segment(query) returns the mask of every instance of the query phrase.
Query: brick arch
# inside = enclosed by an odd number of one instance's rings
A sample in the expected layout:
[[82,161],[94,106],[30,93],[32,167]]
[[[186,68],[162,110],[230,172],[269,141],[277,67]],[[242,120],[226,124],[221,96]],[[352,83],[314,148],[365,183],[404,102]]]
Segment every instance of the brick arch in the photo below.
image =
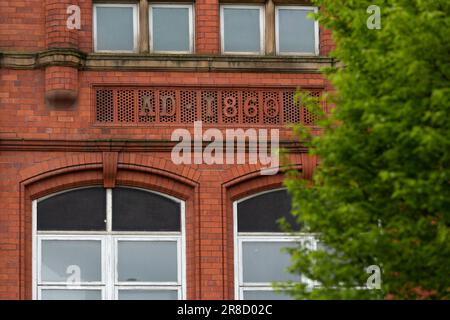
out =
[[22,184],[30,184],[36,179],[40,180],[47,176],[51,176],[74,170],[81,170],[85,167],[101,167],[102,163],[102,153],[81,153],[68,156],[64,156],[41,162],[25,168],[19,171],[20,180]]
[[[300,171],[303,177],[307,179],[311,179],[313,171],[318,164],[318,160],[317,156],[306,154],[308,153],[301,153],[299,154],[291,154],[289,158],[289,163],[285,164],[281,164],[279,168],[279,172],[284,172],[287,170],[294,168]],[[240,181],[251,179],[253,177],[257,176],[261,176],[260,171],[262,166],[258,164],[243,164],[245,165],[233,166],[224,171],[222,174],[224,185],[230,186],[237,183]]]
[[317,157],[306,154],[297,154],[290,158],[290,164],[280,168],[279,174],[273,175],[269,175],[265,176],[260,174],[259,167],[254,165],[246,165],[229,169],[224,175],[225,178],[222,187],[222,218],[224,226],[223,239],[224,248],[227,248],[224,252],[224,267],[225,272],[224,285],[224,297],[227,299],[234,299],[234,244],[233,211],[233,202],[239,199],[262,192],[282,187],[285,178],[284,173],[287,169],[294,169],[300,171],[303,179],[311,179],[314,169],[318,163]]
[[224,294],[227,299],[234,299],[234,244],[233,211],[233,202],[238,199],[257,193],[264,191],[281,187],[283,183],[284,177],[282,173],[270,176],[261,176],[258,170],[236,178],[223,185],[222,190],[222,212],[224,224],[223,242],[226,249],[224,253],[224,268],[226,276],[224,280]]
[[[22,179],[20,186],[20,267],[20,299],[31,299],[32,295],[32,201],[41,197],[60,191],[84,186],[103,185],[104,176],[103,171],[102,154],[94,154],[76,155],[58,158],[23,169],[19,174]],[[131,159],[119,158],[117,173],[117,185],[143,188],[171,195],[185,201],[186,205],[186,239],[187,299],[196,299],[200,297],[200,273],[198,259],[196,253],[199,249],[198,220],[195,215],[198,204],[198,182],[181,175],[180,170],[174,170],[165,162],[150,156],[142,156]],[[189,177],[199,177],[194,170],[190,170]]]
[[[93,153],[78,154],[69,156],[65,156],[38,163],[20,170],[19,173],[21,184],[28,185],[32,184],[35,180],[42,180],[47,177],[63,174],[74,171],[85,171],[87,168],[95,170],[102,170],[104,162],[101,152]],[[167,176],[191,185],[197,185],[200,175],[196,169],[183,166],[178,166],[166,159],[149,155],[120,154],[118,158],[118,167],[130,169],[136,171],[144,171],[156,174]]]

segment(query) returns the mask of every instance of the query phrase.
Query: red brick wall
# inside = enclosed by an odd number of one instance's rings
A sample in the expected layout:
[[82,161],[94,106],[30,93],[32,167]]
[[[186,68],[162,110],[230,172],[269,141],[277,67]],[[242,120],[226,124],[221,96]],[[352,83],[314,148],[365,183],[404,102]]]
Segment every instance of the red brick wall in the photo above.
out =
[[[63,150],[56,151],[47,146],[52,141],[62,140],[77,141],[108,139],[136,139],[169,140],[174,127],[100,127],[92,124],[92,101],[91,88],[92,84],[138,85],[249,86],[330,86],[320,74],[260,72],[186,72],[164,71],[155,72],[83,71],[71,67],[55,66],[44,69],[26,70],[0,69],[0,299],[31,299],[31,200],[56,191],[78,186],[103,183],[102,153]],[[140,186],[171,194],[185,200],[187,205],[187,290],[189,299],[233,299],[233,244],[231,204],[236,198],[281,185],[282,176],[260,177],[257,165],[202,165],[176,166],[170,161],[170,152],[133,152],[125,149],[119,153],[117,184]],[[85,52],[92,52],[92,2],[87,0],[69,1],[38,0],[20,1],[0,1],[0,51],[36,52],[51,47],[76,47]],[[217,0],[198,0],[196,4],[196,54],[219,54],[219,20]],[[44,97],[46,92],[55,89],[74,89],[78,91],[78,106],[74,109],[57,110],[46,107]],[[57,22],[65,21],[60,11],[52,12],[55,7],[65,11],[65,3],[81,6],[82,29],[77,32],[64,31]],[[39,146],[6,150],[3,143],[6,139],[40,139]],[[292,154],[291,161],[301,170],[309,169],[315,163],[305,160],[304,154]],[[332,47],[330,32],[321,30],[321,54],[327,54]],[[282,140],[295,139],[290,128],[280,128]]]
[[218,54],[220,51],[220,41],[219,34],[220,30],[219,9],[219,3],[215,0],[200,0],[195,2],[196,12],[196,39],[196,52],[200,54]]
[[[86,71],[78,72],[79,99],[77,108],[73,110],[53,110],[45,108],[43,93],[46,82],[49,88],[65,88],[75,82],[71,67],[67,71],[61,67],[49,67],[54,77],[46,78],[50,71],[46,71],[45,81],[43,71],[15,70],[2,70],[0,77],[0,85],[2,89],[0,106],[2,111],[0,122],[3,138],[10,137],[30,139],[108,139],[112,137],[119,139],[169,139],[174,128],[136,127],[100,127],[92,125],[91,85],[111,84],[122,85],[162,85],[166,86],[183,84],[188,85],[203,85],[207,86],[234,85],[244,87],[251,85],[284,86],[326,86],[326,82],[320,74],[310,74],[240,73],[232,72],[228,73],[184,72],[108,72]],[[281,138],[292,136],[290,129],[281,128]]]
[[320,54],[325,56],[329,54],[332,49],[333,51],[334,45],[334,43],[332,39],[332,34],[331,30],[326,29],[321,26],[320,27]]
[[45,1],[46,25],[46,43],[48,48],[78,48],[78,31],[74,29],[69,29],[66,27],[66,23],[68,15],[66,13],[67,7],[71,5],[78,5],[78,1],[70,0],[47,0]]
[[[186,225],[187,247],[187,290],[189,299],[221,299],[233,297],[233,268],[232,201],[250,194],[281,186],[282,175],[264,177],[259,175],[258,166],[253,165],[233,166],[229,165],[215,166],[200,165],[176,166],[170,161],[170,154],[164,153],[120,153],[117,185],[138,186],[172,195],[186,201],[187,214]],[[101,153],[29,152],[2,152],[0,159],[1,180],[0,185],[0,195],[2,203],[0,218],[0,298],[31,298],[31,200],[63,190],[81,186],[103,184]],[[301,156],[293,156],[292,161],[301,169],[303,160]]]
[[20,50],[33,51],[42,50],[46,47],[45,24],[45,11],[44,9],[45,1],[39,0],[32,0],[26,1],[16,0],[0,1],[0,50],[8,50],[15,51]]
[[[92,52],[92,0],[84,0],[71,1],[65,0],[30,0],[26,1],[14,0],[0,2],[1,15],[0,26],[0,50],[8,50],[15,51],[19,50],[36,51],[42,50],[48,47],[68,47],[78,45],[80,50],[86,52]],[[196,33],[195,40],[196,54],[218,54],[220,50],[219,0],[196,0],[195,5],[195,25]],[[77,4],[81,10],[81,30],[75,31],[68,31],[65,27],[67,4]],[[320,47],[321,55],[327,55],[334,46],[331,37],[331,32],[320,27]],[[56,9],[60,10],[56,13],[52,12]]]

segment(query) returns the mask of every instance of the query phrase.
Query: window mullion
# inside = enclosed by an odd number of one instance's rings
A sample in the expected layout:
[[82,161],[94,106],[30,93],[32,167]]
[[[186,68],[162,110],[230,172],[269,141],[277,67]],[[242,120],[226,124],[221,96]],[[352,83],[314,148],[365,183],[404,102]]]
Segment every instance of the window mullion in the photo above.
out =
[[181,233],[180,240],[179,254],[181,258],[177,262],[178,266],[181,270],[181,277],[179,280],[179,284],[181,287],[180,292],[181,290],[181,299],[187,299],[187,286],[186,282],[187,272],[186,267],[187,263],[186,254],[186,225],[185,221],[186,217],[185,204],[186,203],[182,202],[180,207],[181,221]]
[[115,270],[114,266],[115,256],[115,249],[113,236],[109,233],[112,231],[112,193],[113,193],[112,189],[107,189],[106,203],[107,213],[107,230],[108,234],[104,237],[105,245],[105,251],[102,255],[105,260],[105,272],[104,279],[105,283],[106,299],[109,300],[113,300],[115,295],[114,294],[114,280]]
[[40,254],[38,248],[38,243],[39,239],[37,235],[37,200],[33,200],[32,205],[32,299],[37,301],[38,297],[38,269],[39,271],[38,265],[40,262]]
[[106,216],[106,226],[107,226],[106,230],[107,232],[111,232],[112,230],[112,189],[107,189],[106,192],[106,211],[107,209]]
[[139,5],[139,43],[138,47],[139,49],[139,53],[149,53],[149,5],[148,0],[140,0]]
[[103,256],[105,260],[105,273],[104,277],[106,294],[106,300],[113,300],[115,295],[114,294],[114,278],[115,272],[114,268],[115,258],[115,252],[114,239],[112,235],[105,235],[105,252]]
[[272,0],[268,0],[266,3],[265,8],[265,54],[268,55],[275,55],[275,6]]

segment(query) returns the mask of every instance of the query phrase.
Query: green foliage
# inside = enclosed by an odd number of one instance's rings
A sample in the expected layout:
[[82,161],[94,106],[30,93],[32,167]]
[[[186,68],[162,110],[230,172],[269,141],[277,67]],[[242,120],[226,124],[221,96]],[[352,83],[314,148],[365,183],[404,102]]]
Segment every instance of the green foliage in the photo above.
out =
[[[301,284],[293,284],[292,296],[299,299],[359,299],[363,298],[426,299],[448,299],[450,295],[450,40],[450,0],[315,0],[316,4],[323,9],[316,17],[321,25],[332,30],[336,48],[332,54],[343,66],[325,71],[336,91],[327,98],[335,104],[333,113],[318,123],[324,128],[323,135],[313,137],[302,127],[295,128],[301,138],[322,161],[314,174],[312,185],[294,176],[288,177],[286,184],[293,197],[293,211],[308,232],[318,233],[323,246],[315,252],[300,248],[292,251],[292,272],[300,273],[322,284],[310,290]],[[369,276],[364,269],[371,265],[379,265],[382,270],[382,290],[361,290]],[[381,9],[381,29],[369,30],[365,24],[370,14],[365,11],[369,5],[378,5]]]

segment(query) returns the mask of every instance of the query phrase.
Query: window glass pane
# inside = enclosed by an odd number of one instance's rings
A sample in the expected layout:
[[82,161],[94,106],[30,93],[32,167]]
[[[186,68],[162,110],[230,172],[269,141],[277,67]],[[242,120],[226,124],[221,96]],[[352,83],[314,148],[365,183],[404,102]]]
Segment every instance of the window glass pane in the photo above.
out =
[[307,15],[314,11],[312,10],[279,9],[278,11],[279,35],[278,33],[279,41],[279,52],[290,52],[315,53],[315,42],[314,19],[307,19]]
[[177,243],[173,241],[118,241],[118,269],[119,281],[154,282],[176,282],[178,278],[177,275]]
[[289,224],[296,230],[299,230],[299,226],[296,222],[295,218],[291,213],[291,198],[286,189],[262,194],[239,203],[237,207],[238,213],[238,232],[282,232],[277,222],[280,218],[284,217]]
[[244,301],[245,300],[292,300],[292,298],[287,294],[274,291],[266,290],[245,290],[243,294]]
[[177,290],[119,290],[119,300],[178,300],[178,294]]
[[190,51],[189,28],[189,8],[170,8],[152,7],[152,31],[153,51]]
[[75,289],[77,290],[59,289],[42,289],[41,294],[41,299],[44,300],[101,300],[102,298],[101,294],[101,290],[81,290]]
[[106,192],[104,188],[99,187],[74,190],[63,193],[38,202],[37,209],[37,230],[58,230],[62,231],[67,230],[79,231],[96,230],[106,230]]
[[97,31],[96,40],[97,50],[108,50],[131,51],[134,49],[133,12],[133,7],[96,7]]
[[300,276],[291,274],[286,270],[291,264],[290,255],[286,252],[282,251],[282,248],[293,247],[297,246],[297,244],[292,242],[242,242],[243,272],[243,281],[248,283],[251,282],[268,282],[294,280],[300,280]]
[[79,275],[81,282],[96,281],[101,281],[101,242],[93,240],[43,240],[41,243],[41,261],[41,281],[65,282],[74,279]]
[[142,190],[126,188],[115,188],[113,191],[113,208],[112,229],[118,231],[181,231],[181,217],[180,204],[172,200],[154,193],[148,192]]
[[260,9],[248,8],[223,8],[223,22],[224,52],[260,52]]

